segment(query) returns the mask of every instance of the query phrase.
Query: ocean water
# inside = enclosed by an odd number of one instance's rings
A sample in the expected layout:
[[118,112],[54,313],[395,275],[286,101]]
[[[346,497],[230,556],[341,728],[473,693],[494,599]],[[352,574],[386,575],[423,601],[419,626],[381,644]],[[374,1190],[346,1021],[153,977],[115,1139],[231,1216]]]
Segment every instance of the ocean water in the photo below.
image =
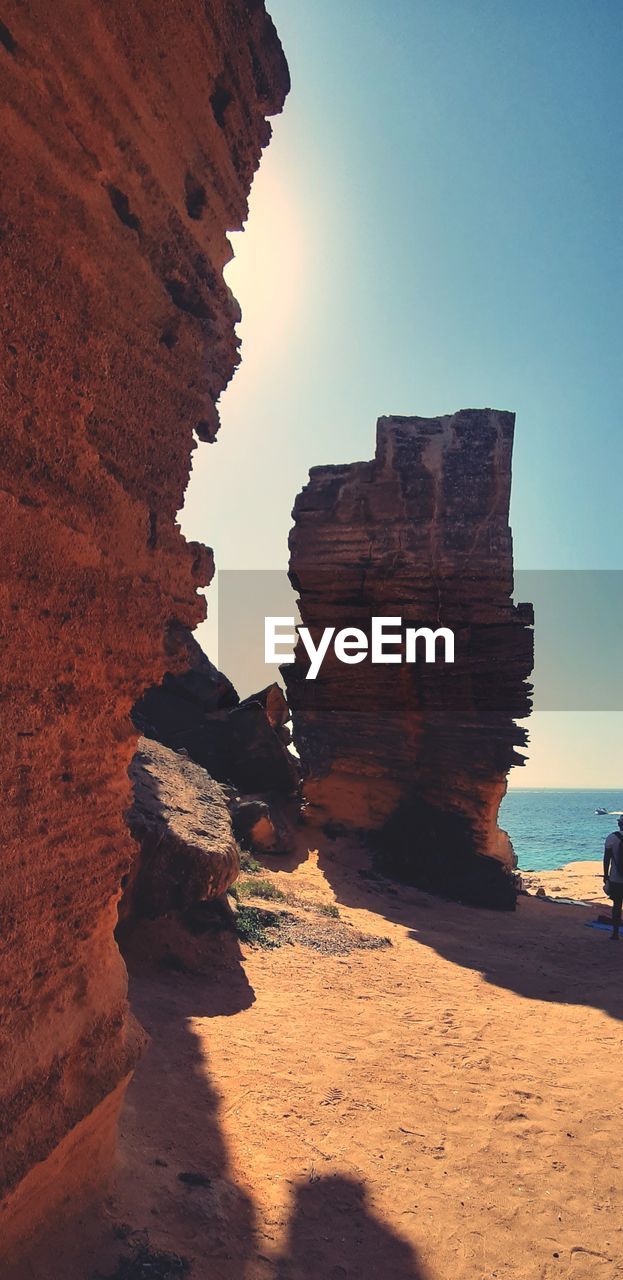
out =
[[508,832],[517,855],[520,869],[527,871],[558,869],[573,861],[584,861],[602,858],[605,836],[617,828],[617,816],[599,816],[594,811],[600,807],[613,811],[623,811],[623,790],[520,789],[512,788],[501,805],[499,825]]

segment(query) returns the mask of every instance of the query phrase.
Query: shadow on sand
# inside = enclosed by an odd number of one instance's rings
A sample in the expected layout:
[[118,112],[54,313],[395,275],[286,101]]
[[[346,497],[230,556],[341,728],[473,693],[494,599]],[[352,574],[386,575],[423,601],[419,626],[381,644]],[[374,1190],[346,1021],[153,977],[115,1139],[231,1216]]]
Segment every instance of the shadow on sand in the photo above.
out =
[[[220,1124],[221,1100],[212,1083],[204,1022],[201,1037],[193,1028],[194,1019],[241,1015],[256,999],[245,975],[237,940],[230,936],[193,940],[184,948],[184,931],[173,921],[142,924],[127,937],[124,949],[130,970],[132,1008],[152,1039],[129,1090],[122,1123],[121,1170],[109,1211],[118,1223],[130,1210],[134,1230],[125,1247],[125,1257],[138,1240],[149,1239],[154,1248],[189,1258],[191,1280],[359,1280],[430,1280],[411,1246],[377,1218],[368,1205],[365,1185],[345,1176],[302,1181],[294,1187],[285,1251],[278,1258],[266,1256],[266,1245],[258,1231],[258,1217],[252,1198],[237,1184]],[[230,1064],[220,1061],[219,1072],[237,1072],[234,1053]]]
[[[146,1272],[119,1269],[119,1257],[130,1258],[137,1243],[190,1261],[190,1280],[389,1280],[433,1280],[413,1245],[375,1215],[365,1183],[344,1174],[298,1181],[292,1187],[285,1243],[277,1256],[267,1241],[264,1220],[232,1162],[223,1130],[223,1100],[214,1085],[210,1060],[209,1018],[241,1018],[255,1000],[236,937],[230,934],[192,933],[180,919],[141,923],[123,942],[131,978],[131,1006],[152,1039],[130,1087],[122,1120],[121,1160],[116,1189],[106,1207],[108,1221],[98,1246],[80,1272],[64,1265],[63,1280],[91,1280],[95,1275],[130,1280]],[[306,848],[318,848],[319,864],[340,905],[365,909],[404,928],[406,937],[457,965],[483,974],[488,982],[534,1000],[594,1006],[618,1018],[623,1013],[620,976],[607,935],[583,928],[594,911],[521,897],[517,913],[500,913],[463,907],[378,878],[362,864],[362,849],[304,833]],[[219,1077],[231,1080],[229,1108],[238,1106],[236,1046],[232,1043],[231,1059],[220,1036]],[[265,864],[287,872],[290,860],[271,858]],[[49,1280],[50,1272],[30,1270],[28,1280]],[[301,864],[300,850],[291,862]]]
[[130,976],[131,1008],[150,1036],[150,1043],[129,1088],[121,1126],[121,1167],[110,1211],[118,1221],[131,1212],[131,1219],[159,1248],[189,1259],[193,1279],[219,1280],[246,1276],[249,1261],[255,1254],[256,1213],[251,1198],[237,1184],[220,1124],[222,1101],[213,1084],[205,1041],[194,1027],[195,1020],[238,1016],[252,1005],[256,997],[244,971],[238,940],[229,932],[192,935],[177,917],[138,924],[122,941]]
[[351,1280],[417,1280],[428,1280],[429,1274],[423,1267],[411,1245],[392,1231],[373,1214],[368,1206],[365,1186],[359,1181],[342,1176],[318,1179],[315,1183],[301,1183],[295,1190],[285,1255],[280,1259],[276,1274],[277,1280]]
[[530,999],[593,1007],[619,1019],[623,1018],[623,984],[619,965],[612,962],[617,955],[607,933],[584,927],[598,914],[596,908],[543,901],[532,896],[520,895],[516,912],[498,912],[454,903],[380,877],[373,872],[370,853],[344,840],[329,841],[318,832],[306,837],[309,845],[318,849],[319,864],[340,905],[366,909],[408,929],[412,940],[433,950],[452,963],[481,973],[489,983]]

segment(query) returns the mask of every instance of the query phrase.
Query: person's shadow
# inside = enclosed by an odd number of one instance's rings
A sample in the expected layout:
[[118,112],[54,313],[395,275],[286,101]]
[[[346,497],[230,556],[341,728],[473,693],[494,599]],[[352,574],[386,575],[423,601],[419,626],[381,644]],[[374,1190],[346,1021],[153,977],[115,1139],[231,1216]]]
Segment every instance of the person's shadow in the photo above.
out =
[[367,1203],[367,1193],[364,1184],[355,1179],[341,1175],[298,1184],[294,1193],[285,1254],[279,1259],[275,1280],[430,1280],[430,1272],[426,1269],[409,1242],[399,1236],[373,1214]]

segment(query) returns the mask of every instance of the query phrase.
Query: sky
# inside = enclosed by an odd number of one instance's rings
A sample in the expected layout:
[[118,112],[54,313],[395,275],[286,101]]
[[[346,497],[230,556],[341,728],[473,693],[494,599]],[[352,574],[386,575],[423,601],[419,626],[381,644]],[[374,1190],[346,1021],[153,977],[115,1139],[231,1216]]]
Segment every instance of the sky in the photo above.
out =
[[[512,408],[517,414],[511,518],[518,569],[623,569],[621,408],[623,404],[622,135],[623,8],[612,0],[375,0],[268,0],[292,73],[292,90],[253,188],[246,231],[231,237],[236,256],[226,276],[242,307],[242,365],[222,399],[219,441],[198,448],[182,520],[184,533],[214,546],[220,569],[276,569],[285,567],[293,501],[313,465],[372,457],[376,418],[385,414],[437,415],[466,407]],[[511,774],[511,784],[614,787],[623,784],[623,741],[619,713],[538,711],[531,720],[530,764]]]

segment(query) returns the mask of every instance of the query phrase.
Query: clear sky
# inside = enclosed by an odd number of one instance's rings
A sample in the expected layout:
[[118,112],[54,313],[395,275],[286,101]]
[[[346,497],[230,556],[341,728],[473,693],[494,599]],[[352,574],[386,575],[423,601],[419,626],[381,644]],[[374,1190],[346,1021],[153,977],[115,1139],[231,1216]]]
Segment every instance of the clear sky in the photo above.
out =
[[[243,308],[243,365],[222,400],[222,432],[216,445],[198,449],[183,520],[186,534],[213,544],[220,567],[275,569],[286,564],[291,505],[311,465],[372,457],[376,417],[386,413],[431,415],[486,405],[517,412],[512,514],[516,565],[523,569],[623,569],[622,327],[623,314],[622,155],[623,9],[616,0],[319,0],[268,0],[290,64],[293,88],[252,192],[247,231],[232,238],[236,256],[227,277]],[[532,720],[532,764],[511,779],[519,785],[621,785],[623,780],[621,715],[541,712]]]

